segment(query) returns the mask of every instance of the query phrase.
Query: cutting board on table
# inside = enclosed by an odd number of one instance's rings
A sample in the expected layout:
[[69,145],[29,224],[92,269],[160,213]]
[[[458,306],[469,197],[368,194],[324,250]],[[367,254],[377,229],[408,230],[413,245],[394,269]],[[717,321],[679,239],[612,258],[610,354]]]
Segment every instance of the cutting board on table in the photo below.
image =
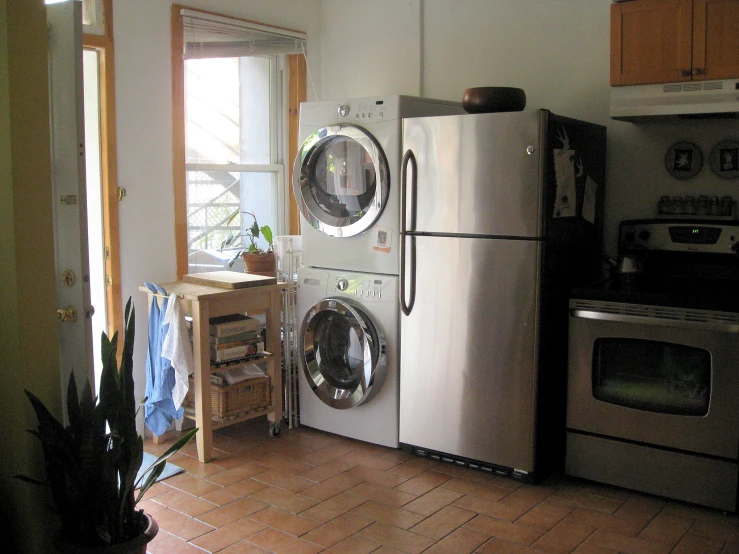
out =
[[184,275],[183,281],[190,283],[229,289],[238,289],[258,286],[273,285],[277,283],[276,277],[270,277],[231,271],[215,271],[202,273],[188,274]]

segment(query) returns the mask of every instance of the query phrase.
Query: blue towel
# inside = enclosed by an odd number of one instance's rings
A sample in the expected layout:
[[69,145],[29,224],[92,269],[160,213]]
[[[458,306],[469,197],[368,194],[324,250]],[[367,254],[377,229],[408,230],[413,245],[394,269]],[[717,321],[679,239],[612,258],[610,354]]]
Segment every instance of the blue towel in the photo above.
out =
[[148,352],[146,370],[146,393],[147,399],[144,405],[144,411],[145,423],[154,434],[158,436],[164,434],[171,424],[173,419],[181,419],[183,415],[183,408],[175,409],[172,394],[176,379],[175,372],[170,360],[162,356],[162,347],[169,325],[163,323],[168,304],[167,291],[154,283],[147,282],[143,283],[151,292],[164,296],[160,307],[155,298],[151,302],[148,325]]

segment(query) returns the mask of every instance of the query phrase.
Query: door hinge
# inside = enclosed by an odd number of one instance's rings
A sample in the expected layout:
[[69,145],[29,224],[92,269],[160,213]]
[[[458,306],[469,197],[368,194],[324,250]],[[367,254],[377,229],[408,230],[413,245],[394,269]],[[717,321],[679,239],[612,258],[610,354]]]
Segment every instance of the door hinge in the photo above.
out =
[[110,248],[109,246],[105,246],[105,261],[110,260]]
[[119,202],[123,200],[126,196],[126,190],[125,188],[117,187],[118,196],[118,200]]
[[113,285],[113,281],[112,276],[108,275],[106,275],[105,278],[106,286],[110,286],[109,287]]

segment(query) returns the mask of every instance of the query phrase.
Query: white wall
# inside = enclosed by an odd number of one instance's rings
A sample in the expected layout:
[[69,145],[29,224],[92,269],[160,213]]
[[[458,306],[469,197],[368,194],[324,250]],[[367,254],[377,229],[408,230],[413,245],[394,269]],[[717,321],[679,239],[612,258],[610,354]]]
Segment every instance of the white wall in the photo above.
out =
[[608,165],[606,189],[606,250],[615,252],[618,222],[625,218],[652,217],[659,197],[664,194],[739,195],[736,184],[714,176],[706,165],[696,177],[686,182],[674,180],[664,169],[664,156],[671,144],[683,139],[698,144],[706,160],[714,144],[729,137],[739,139],[738,122],[685,122],[655,125],[633,124],[609,120],[610,0],[403,0],[368,3],[360,0],[321,0],[321,62],[323,99],[380,94],[412,94],[461,101],[464,89],[477,86],[517,86],[527,92],[527,109],[546,108],[563,115],[584,119],[608,126]]
[[[170,0],[114,0],[114,28],[117,114],[118,172],[119,186],[126,189],[128,195],[119,205],[121,246],[122,294],[124,301],[131,296],[138,311],[135,350],[135,379],[138,397],[143,397],[145,380],[147,306],[145,294],[137,290],[144,281],[163,283],[176,280],[174,229],[174,204],[172,163],[172,109],[170,23]],[[308,56],[315,59],[319,32],[318,0],[189,0],[179,4],[306,32],[308,36]],[[310,67],[315,79],[320,75],[320,70]]]
[[317,89],[321,100],[395,94],[418,95],[421,76],[420,53],[420,7],[422,0],[374,0],[367,2],[352,0],[321,0],[321,87]]

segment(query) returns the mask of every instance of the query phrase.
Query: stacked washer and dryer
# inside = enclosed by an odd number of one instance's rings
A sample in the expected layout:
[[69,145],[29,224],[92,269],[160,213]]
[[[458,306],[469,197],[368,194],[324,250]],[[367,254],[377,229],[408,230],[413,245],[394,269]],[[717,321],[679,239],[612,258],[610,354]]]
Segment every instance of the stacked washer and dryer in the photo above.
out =
[[398,447],[399,393],[399,303],[398,292],[402,119],[407,118],[464,113],[459,103],[404,96],[387,96],[301,104],[299,136],[302,144],[295,162],[293,187],[300,211],[304,266],[298,269],[297,320],[301,322],[298,338],[300,423],[310,427],[383,446]]

